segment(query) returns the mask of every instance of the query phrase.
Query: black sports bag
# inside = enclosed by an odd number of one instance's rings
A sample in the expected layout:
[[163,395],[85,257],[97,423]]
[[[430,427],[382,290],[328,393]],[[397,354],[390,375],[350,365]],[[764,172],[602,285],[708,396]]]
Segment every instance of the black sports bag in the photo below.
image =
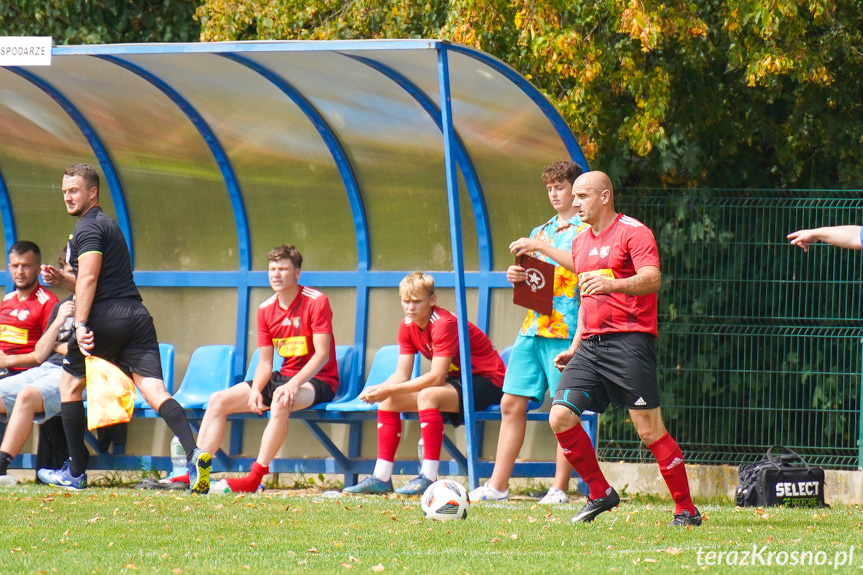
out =
[[[754,463],[741,465],[739,469],[739,485],[736,492],[736,502],[738,506],[750,506],[827,507],[824,500],[825,475],[822,469],[810,465],[794,451],[780,446],[773,446],[767,450],[765,459]],[[787,452],[780,455],[770,454],[776,448]]]

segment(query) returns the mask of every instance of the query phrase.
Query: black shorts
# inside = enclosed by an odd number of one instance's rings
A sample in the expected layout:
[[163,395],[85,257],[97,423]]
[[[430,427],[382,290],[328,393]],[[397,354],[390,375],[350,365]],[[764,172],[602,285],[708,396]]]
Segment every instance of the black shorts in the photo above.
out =
[[[478,374],[473,374],[472,379],[474,407],[474,411],[482,411],[486,409],[490,406],[500,404],[503,394],[502,389],[496,386],[490,379]],[[445,423],[449,422],[456,428],[464,423],[463,393],[461,380],[448,377],[445,382],[456,389],[458,395],[459,409],[459,413],[442,412],[442,416]]]
[[650,409],[660,407],[656,369],[656,355],[653,335],[636,331],[593,336],[581,341],[575,354],[562,373],[552,404],[564,405],[579,415],[587,409],[602,414],[610,403],[614,408],[623,407],[630,409]]
[[[158,342],[153,320],[149,313],[141,301],[136,299],[115,299],[96,302],[92,306],[87,323],[94,336],[94,348],[90,350],[91,354],[113,363],[127,374],[136,373],[143,377],[161,379],[163,376]],[[84,358],[77,344],[75,331],[73,332],[68,347],[68,352],[63,361],[64,370],[75,377],[84,378],[86,373]]]
[[[321,403],[330,402],[334,399],[335,394],[330,385],[316,378],[313,378],[307,382],[313,387],[315,394],[314,399],[311,405],[315,405]],[[276,389],[277,389],[289,381],[292,377],[283,375],[279,372],[275,372],[268,383],[262,391],[263,401],[267,408],[271,406],[273,395]],[[252,381],[245,382],[251,387]]]

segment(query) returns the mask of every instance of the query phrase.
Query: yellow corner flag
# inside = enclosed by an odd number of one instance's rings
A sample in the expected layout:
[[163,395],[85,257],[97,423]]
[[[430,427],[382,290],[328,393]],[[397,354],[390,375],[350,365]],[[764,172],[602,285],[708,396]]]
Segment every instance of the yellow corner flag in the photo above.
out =
[[134,408],[135,388],[133,381],[122,372],[118,367],[103,359],[93,356],[85,356],[86,365],[87,411],[87,421],[89,430],[119,423],[130,422]]

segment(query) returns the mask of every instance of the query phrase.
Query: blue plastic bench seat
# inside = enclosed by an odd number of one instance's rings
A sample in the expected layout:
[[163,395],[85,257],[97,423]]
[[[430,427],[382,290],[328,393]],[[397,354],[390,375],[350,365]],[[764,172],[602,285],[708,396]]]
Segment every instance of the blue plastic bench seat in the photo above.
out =
[[227,345],[208,345],[195,349],[191,357],[181,385],[174,395],[174,399],[186,410],[197,410],[201,412],[205,409],[210,397],[214,392],[229,389],[234,383],[234,347]]

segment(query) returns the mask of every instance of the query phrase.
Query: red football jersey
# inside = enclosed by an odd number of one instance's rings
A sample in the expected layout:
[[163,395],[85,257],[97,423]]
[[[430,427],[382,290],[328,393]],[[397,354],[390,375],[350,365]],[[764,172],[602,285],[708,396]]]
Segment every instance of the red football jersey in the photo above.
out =
[[[400,325],[398,339],[401,354],[413,354],[420,352],[427,360],[437,356],[451,357],[452,361],[447,376],[460,378],[460,362],[457,318],[447,310],[434,306],[429,323],[423,331],[416,324],[405,319]],[[486,377],[498,387],[502,388],[506,367],[489,339],[474,323],[468,322],[470,354],[472,373]]]
[[292,377],[304,367],[315,351],[313,334],[327,334],[331,336],[330,343],[329,360],[314,377],[328,384],[336,392],[339,385],[339,381],[335,343],[332,328],[332,312],[326,295],[312,288],[300,286],[300,291],[288,308],[283,308],[275,294],[260,305],[257,314],[258,347],[274,346],[274,362],[277,355],[283,358],[280,373],[285,376]]
[[[55,295],[40,285],[27,299],[20,301],[15,291],[6,294],[0,306],[0,350],[9,355],[25,354],[34,351],[36,343],[47,327],[50,314],[58,300]],[[15,371],[22,371],[27,368],[11,368]]]
[[[576,237],[572,246],[573,264],[580,283],[583,277],[594,274],[600,274],[617,279],[627,278],[635,275],[637,270],[643,267],[660,265],[657,247],[652,231],[640,221],[619,213],[612,225],[597,236],[590,227]],[[610,294],[581,295],[584,328],[582,338],[597,334],[621,332],[646,332],[658,337],[657,314],[657,294],[653,293],[641,296],[629,295],[615,292]]]

